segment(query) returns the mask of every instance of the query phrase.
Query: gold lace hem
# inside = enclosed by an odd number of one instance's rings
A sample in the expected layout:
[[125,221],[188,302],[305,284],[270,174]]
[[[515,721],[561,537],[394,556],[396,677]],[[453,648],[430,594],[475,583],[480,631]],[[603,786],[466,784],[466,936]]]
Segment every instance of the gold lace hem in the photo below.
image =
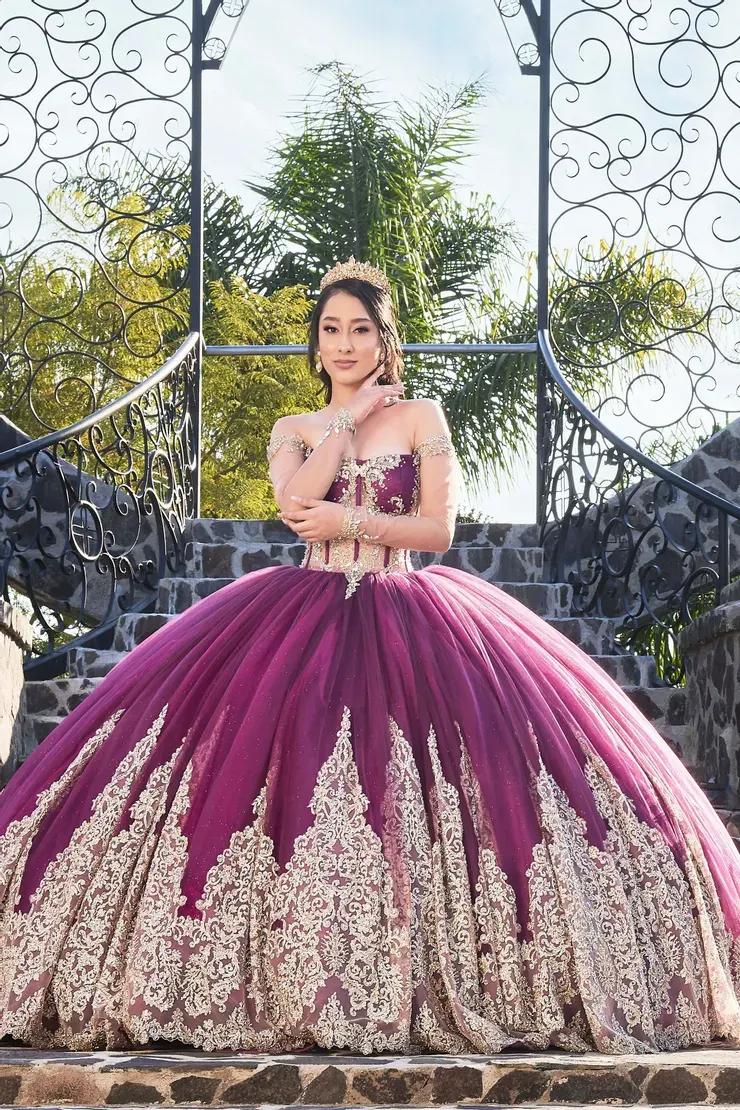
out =
[[[254,822],[237,831],[209,869],[195,917],[179,913],[189,843],[181,827],[191,803],[192,760],[181,769],[181,748],[153,769],[132,805],[129,797],[157,743],[168,708],[166,704],[147,733],[123,759],[66,847],[49,863],[25,913],[16,907],[25,861],[44,816],[59,805],[121,716],[119,709],[87,742],[59,780],[39,794],[33,812],[11,823],[0,839],[0,1032],[37,1047],[122,1048],[157,1039],[174,1040],[209,1050],[289,1051],[309,1045],[360,1052],[497,1052],[507,1045],[616,1053],[674,1050],[726,1036],[740,1043],[740,939],[730,937],[700,844],[689,831],[683,868],[658,830],[641,821],[604,763],[583,741],[585,775],[607,832],[603,849],[589,842],[584,822],[542,762],[531,776],[542,832],[526,871],[529,911],[523,920],[514,886],[499,864],[491,822],[459,725],[460,787],[444,777],[434,727],[426,740],[433,781],[424,785],[410,744],[391,716],[380,834],[372,829],[353,749],[350,708],[345,706],[334,749],[320,769],[309,806],[314,819],[294,843],[291,857],[281,871],[266,829],[272,774],[253,803]],[[471,888],[463,837],[465,814],[475,832],[478,878]]]

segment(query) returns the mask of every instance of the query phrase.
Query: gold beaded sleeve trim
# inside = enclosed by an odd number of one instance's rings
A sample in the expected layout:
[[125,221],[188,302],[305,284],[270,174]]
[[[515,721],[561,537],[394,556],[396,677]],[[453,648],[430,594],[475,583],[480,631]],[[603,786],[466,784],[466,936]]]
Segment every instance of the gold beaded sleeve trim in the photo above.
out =
[[450,435],[445,432],[441,432],[430,436],[421,441],[414,449],[414,453],[417,458],[438,454],[454,455],[454,447]]
[[307,445],[301,436],[297,433],[289,433],[285,434],[280,434],[272,438],[266,448],[267,461],[270,462],[276,453],[286,444],[289,451],[300,451],[305,454]]

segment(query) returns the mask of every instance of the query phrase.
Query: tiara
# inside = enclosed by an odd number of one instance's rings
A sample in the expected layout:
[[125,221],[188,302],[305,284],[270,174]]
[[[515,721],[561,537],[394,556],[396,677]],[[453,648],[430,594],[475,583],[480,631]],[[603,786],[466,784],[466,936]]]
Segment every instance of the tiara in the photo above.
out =
[[322,278],[320,284],[320,292],[329,285],[344,278],[353,277],[366,281],[389,293],[390,289],[390,283],[384,272],[373,265],[355,260],[352,254],[347,261],[335,264]]

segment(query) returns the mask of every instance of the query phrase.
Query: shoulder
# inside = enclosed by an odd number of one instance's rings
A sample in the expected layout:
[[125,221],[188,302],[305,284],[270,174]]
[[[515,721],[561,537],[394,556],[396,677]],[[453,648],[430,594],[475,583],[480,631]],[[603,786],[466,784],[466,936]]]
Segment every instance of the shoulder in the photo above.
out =
[[413,436],[414,444],[418,446],[422,441],[434,436],[443,435],[449,436],[449,426],[445,412],[440,402],[432,398],[419,398],[417,399],[410,399],[404,403],[413,407],[409,409],[409,420]]
[[305,418],[305,414],[292,414],[280,416],[276,419],[273,425],[272,430],[273,434],[282,434],[298,432],[301,425]]
[[275,454],[286,444],[289,451],[305,449],[307,443],[302,431],[304,424],[304,414],[289,414],[277,418],[272,427],[267,448],[267,457],[270,462]]
[[446,425],[446,418],[444,410],[439,402],[433,398],[415,398],[402,401],[402,404],[409,407],[408,410],[411,416],[418,420],[442,420]]
[[311,418],[312,414],[302,413],[279,416],[274,423],[270,435],[271,441],[279,437],[296,436],[306,442],[306,430],[311,428]]

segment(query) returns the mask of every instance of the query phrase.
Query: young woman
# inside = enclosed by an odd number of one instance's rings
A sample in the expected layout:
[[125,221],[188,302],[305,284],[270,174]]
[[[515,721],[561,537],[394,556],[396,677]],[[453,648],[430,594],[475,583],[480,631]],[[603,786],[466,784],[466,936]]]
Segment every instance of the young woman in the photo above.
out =
[[306,544],[302,565],[272,566],[244,575],[183,613],[137,646],[28,758],[0,797],[0,1033],[35,1047],[126,1048],[149,1041],[172,1041],[211,1050],[493,1053],[512,1048],[647,1053],[740,1038],[740,859],[726,830],[691,775],[624,693],[583,651],[495,585],[442,563],[414,570],[409,550],[446,551],[453,540],[458,482],[455,456],[443,410],[434,401],[403,399],[401,351],[385,274],[352,258],[324,275],[308,342],[327,390],[324,409],[277,420],[267,451],[281,517]]

